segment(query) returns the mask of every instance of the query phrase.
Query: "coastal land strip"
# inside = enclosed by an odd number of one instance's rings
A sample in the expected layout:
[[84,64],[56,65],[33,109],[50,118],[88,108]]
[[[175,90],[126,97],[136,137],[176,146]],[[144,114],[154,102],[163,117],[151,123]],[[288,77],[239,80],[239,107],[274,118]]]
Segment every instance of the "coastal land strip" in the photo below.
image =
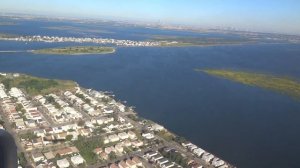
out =
[[73,47],[68,47],[50,48],[36,50],[32,50],[32,53],[39,54],[44,54],[61,55],[77,55],[96,54],[108,54],[113,53],[116,51],[115,48],[111,47],[95,46],[71,46]]
[[232,70],[212,69],[195,69],[195,71],[199,72],[203,72],[210,75],[226,79],[247,85],[252,86],[254,86],[278,92],[287,95],[296,99],[300,100],[300,81],[286,76],[280,76],[268,74],[252,72],[236,71]]

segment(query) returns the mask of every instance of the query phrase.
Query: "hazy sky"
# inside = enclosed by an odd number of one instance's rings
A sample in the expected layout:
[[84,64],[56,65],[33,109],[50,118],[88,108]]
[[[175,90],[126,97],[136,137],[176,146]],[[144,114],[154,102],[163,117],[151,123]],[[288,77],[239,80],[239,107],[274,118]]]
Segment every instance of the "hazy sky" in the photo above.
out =
[[232,27],[249,30],[273,32],[280,32],[294,34],[300,34],[300,0],[0,0],[0,11],[5,12],[19,12],[37,14],[55,15],[64,16],[80,16],[104,19],[117,19],[138,20],[155,22],[184,24],[201,26],[205,28],[224,27]]

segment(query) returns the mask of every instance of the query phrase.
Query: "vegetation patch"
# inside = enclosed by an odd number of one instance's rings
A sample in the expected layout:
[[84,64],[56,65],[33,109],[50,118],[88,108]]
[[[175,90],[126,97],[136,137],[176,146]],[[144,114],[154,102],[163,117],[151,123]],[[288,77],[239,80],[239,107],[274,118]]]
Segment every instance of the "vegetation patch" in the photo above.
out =
[[72,81],[62,80],[47,79],[41,78],[25,75],[21,75],[17,77],[9,76],[0,76],[0,83],[2,83],[5,85],[6,89],[11,89],[9,88],[16,87],[22,89],[24,89],[29,95],[34,96],[40,94],[44,95],[52,93],[56,93],[62,90],[72,90],[76,87],[76,83]]
[[41,49],[37,50],[33,50],[32,52],[38,54],[45,54],[62,55],[76,55],[93,54],[104,54],[113,53],[115,52],[115,48],[111,47],[93,46],[74,46],[70,47],[66,47],[54,48]]
[[247,85],[260,87],[266,89],[272,90],[280,93],[285,94],[298,99],[300,98],[300,83],[298,80],[283,76],[276,76],[267,74],[257,73],[246,72],[240,71],[226,70],[206,69],[207,70],[196,69],[196,71],[204,72],[210,75],[217,76],[226,79],[234,81]]
[[81,136],[78,136],[78,140],[74,142],[75,146],[79,149],[81,156],[85,159],[88,164],[95,164],[97,162],[98,158],[98,157],[93,151],[94,149],[98,147],[102,147],[103,145],[103,140],[100,138],[87,139]]

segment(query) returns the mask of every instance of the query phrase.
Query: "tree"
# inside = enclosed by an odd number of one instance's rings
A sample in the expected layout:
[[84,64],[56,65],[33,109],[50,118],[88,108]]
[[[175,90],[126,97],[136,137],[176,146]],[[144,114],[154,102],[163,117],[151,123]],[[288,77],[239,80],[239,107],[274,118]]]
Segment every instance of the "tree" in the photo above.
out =
[[111,152],[109,155],[109,159],[112,160],[116,159],[117,157],[117,156],[115,152]]
[[55,103],[55,101],[54,97],[50,96],[47,96],[46,99],[47,102],[50,103]]
[[85,125],[85,121],[81,119],[80,119],[77,124],[79,125],[77,126],[84,126]]
[[26,139],[32,140],[33,139],[37,138],[37,136],[32,132],[28,132],[25,134],[20,135],[21,138]]
[[18,154],[19,164],[23,167],[25,167],[27,163],[27,161],[23,152],[22,152]]
[[17,110],[15,111],[22,111],[23,110],[23,106],[21,104],[17,104],[15,109]]
[[73,139],[73,135],[67,135],[66,138],[67,141],[71,141]]

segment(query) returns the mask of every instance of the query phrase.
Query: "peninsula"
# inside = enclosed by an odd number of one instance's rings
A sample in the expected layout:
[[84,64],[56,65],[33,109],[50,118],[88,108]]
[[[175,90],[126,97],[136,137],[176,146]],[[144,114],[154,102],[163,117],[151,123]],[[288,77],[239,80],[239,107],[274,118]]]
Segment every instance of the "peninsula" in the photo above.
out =
[[199,69],[195,69],[196,71],[201,72],[207,73],[207,74],[223,78],[237,82],[247,85],[260,87],[266,89],[272,90],[281,93],[291,96],[291,97],[299,99],[300,97],[300,83],[298,80],[283,76],[277,76],[268,74],[249,72],[237,71],[229,70],[207,69],[203,70]]
[[22,74],[0,73],[0,129],[5,129],[13,135],[19,152],[19,166],[24,167],[136,167],[141,167],[148,168],[152,167],[167,168],[191,168],[195,167],[210,168],[232,168],[233,166],[205,150],[177,135],[169,131],[161,125],[149,120],[139,117],[133,108],[125,105],[106,92],[82,88],[75,82],[40,78]]
[[45,54],[62,55],[76,55],[95,54],[106,54],[113,53],[115,52],[115,48],[111,47],[95,46],[70,46],[72,47],[67,47],[51,48],[35,50],[31,51],[36,54]]

